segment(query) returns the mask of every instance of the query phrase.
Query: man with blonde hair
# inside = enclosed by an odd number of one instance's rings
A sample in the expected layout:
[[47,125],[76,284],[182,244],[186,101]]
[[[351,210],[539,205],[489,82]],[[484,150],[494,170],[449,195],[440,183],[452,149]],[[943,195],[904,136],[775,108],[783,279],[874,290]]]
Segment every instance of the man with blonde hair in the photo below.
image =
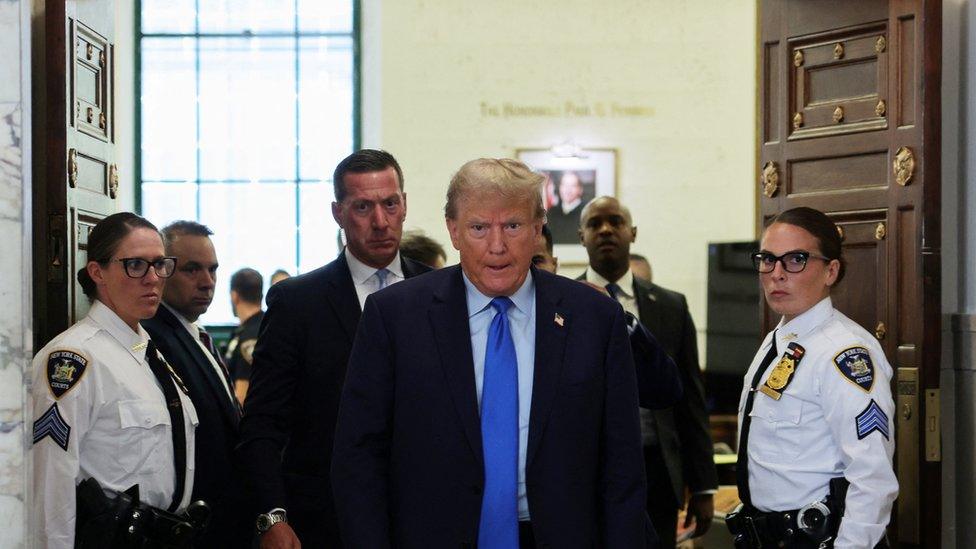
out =
[[344,542],[352,547],[476,547],[480,549],[522,547],[645,547],[657,540],[644,511],[645,487],[637,409],[637,388],[623,311],[610,299],[575,281],[536,269],[530,264],[544,219],[540,188],[543,179],[517,160],[480,158],[463,165],[449,185],[445,215],[452,243],[460,254],[460,264],[425,275],[369,297],[350,359],[340,410],[333,461],[334,490]]

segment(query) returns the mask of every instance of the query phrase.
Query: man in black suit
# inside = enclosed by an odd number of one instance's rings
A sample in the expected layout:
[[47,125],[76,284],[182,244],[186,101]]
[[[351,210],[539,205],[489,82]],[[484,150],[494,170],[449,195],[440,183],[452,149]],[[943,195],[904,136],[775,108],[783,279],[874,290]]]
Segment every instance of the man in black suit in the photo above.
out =
[[703,535],[710,526],[714,510],[713,495],[718,485],[698,359],[695,329],[684,296],[633,276],[629,266],[629,251],[637,233],[628,209],[612,197],[598,197],[586,205],[581,216],[580,238],[589,255],[589,267],[581,279],[604,288],[629,312],[636,315],[675,361],[682,377],[684,396],[674,407],[661,410],[641,410],[642,436],[648,474],[648,512],[665,547],[675,547],[677,511],[685,504],[685,485],[691,492],[685,526],[689,526],[692,517],[696,520],[695,536]]
[[349,355],[363,303],[369,293],[429,270],[426,266],[399,257],[398,249],[407,208],[401,169],[391,154],[379,150],[360,150],[340,162],[334,172],[333,217],[345,233],[347,245],[337,259],[317,270],[273,284],[267,296],[268,307],[253,356],[251,381],[244,407],[239,454],[254,489],[261,514],[257,517],[262,548],[325,547],[340,547],[329,474],[335,425]]
[[531,261],[544,216],[540,190],[543,178],[515,160],[480,159],[465,164],[451,181],[445,215],[453,246],[460,251],[460,265],[442,269],[369,297],[350,360],[337,427],[332,478],[344,541],[349,547],[450,548],[534,548],[645,547],[655,539],[644,509],[645,488],[637,408],[637,388],[623,311],[608,298],[574,281],[532,268]]
[[[667,408],[677,403],[682,397],[683,391],[681,377],[674,362],[652,335],[637,319],[634,315],[627,313],[627,323],[630,341],[635,363],[639,395],[639,403],[641,407],[651,409]],[[543,225],[541,234],[537,240],[531,263],[538,269],[556,274],[558,267],[558,258],[553,255],[553,237],[547,225]],[[603,287],[596,288],[609,296]]]
[[177,257],[177,269],[164,288],[162,305],[154,317],[142,322],[151,339],[186,385],[198,416],[192,500],[205,500],[212,508],[212,519],[204,537],[196,541],[197,547],[246,546],[251,537],[240,478],[234,467],[233,452],[238,440],[237,433],[240,411],[229,377],[208,333],[196,321],[209,307],[213,298],[218,263],[209,228],[193,221],[177,221],[162,229],[166,255]]

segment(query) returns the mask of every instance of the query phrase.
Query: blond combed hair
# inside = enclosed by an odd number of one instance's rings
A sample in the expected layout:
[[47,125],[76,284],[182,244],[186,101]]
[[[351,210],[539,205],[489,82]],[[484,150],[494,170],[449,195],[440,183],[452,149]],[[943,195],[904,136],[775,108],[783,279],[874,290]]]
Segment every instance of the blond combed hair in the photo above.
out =
[[523,163],[517,160],[505,158],[498,159],[490,158],[481,158],[465,163],[451,179],[446,197],[445,216],[449,219],[457,219],[459,201],[474,196],[487,196],[502,197],[517,203],[533,204],[533,214],[535,219],[545,219],[545,210],[542,200],[542,186],[546,177],[533,171]]

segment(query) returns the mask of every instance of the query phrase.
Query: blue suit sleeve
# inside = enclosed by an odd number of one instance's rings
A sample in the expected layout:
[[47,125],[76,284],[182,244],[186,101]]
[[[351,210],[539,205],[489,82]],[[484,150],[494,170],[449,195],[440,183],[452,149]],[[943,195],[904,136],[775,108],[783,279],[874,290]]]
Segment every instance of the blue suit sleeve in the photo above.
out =
[[646,485],[643,452],[641,446],[637,387],[623,311],[618,307],[615,312],[607,349],[605,363],[606,379],[602,444],[602,488],[604,532],[604,546],[617,548],[653,546],[656,540],[645,511],[646,499]]
[[640,407],[651,409],[661,409],[673,406],[683,397],[683,387],[678,369],[675,363],[645,326],[631,314],[627,313],[630,333],[630,343],[635,363]]

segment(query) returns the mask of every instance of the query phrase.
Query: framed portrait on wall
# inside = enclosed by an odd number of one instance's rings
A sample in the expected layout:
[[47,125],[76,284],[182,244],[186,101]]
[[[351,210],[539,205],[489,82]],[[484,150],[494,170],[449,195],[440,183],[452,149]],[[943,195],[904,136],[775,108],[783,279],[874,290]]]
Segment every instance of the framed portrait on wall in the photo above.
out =
[[588,263],[586,251],[580,243],[578,233],[580,214],[584,205],[597,196],[617,196],[616,167],[616,150],[607,148],[593,149],[573,149],[570,154],[563,154],[552,149],[516,149],[516,157],[534,170],[547,176],[543,188],[543,201],[547,211],[548,225],[553,235],[554,255],[558,257],[562,266],[582,266]]

